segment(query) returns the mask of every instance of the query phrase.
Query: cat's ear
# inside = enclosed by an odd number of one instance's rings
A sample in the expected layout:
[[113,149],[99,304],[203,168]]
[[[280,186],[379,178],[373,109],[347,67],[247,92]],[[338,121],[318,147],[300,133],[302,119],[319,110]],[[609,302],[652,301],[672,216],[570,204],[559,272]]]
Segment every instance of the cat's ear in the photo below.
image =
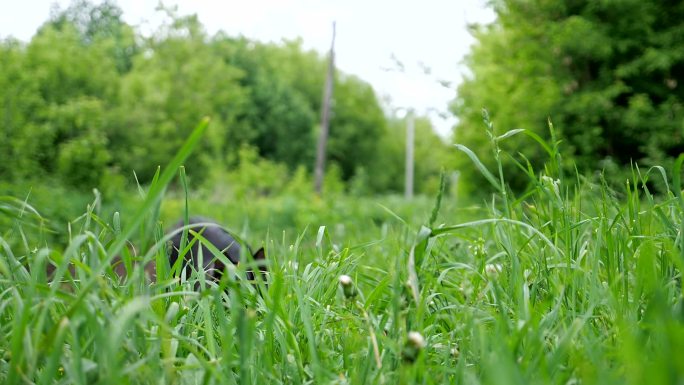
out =
[[256,261],[257,260],[264,260],[266,259],[265,252],[263,247],[262,247],[256,251],[253,255],[253,259]]

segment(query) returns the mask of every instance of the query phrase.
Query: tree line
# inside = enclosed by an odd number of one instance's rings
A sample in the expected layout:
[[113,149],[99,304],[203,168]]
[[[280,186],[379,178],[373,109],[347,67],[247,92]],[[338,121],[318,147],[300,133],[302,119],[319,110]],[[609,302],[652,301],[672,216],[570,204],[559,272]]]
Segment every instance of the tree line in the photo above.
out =
[[[0,151],[6,161],[0,162],[0,176],[6,181],[51,179],[78,188],[92,188],[124,180],[127,184],[149,182],[157,168],[171,159],[189,133],[204,116],[210,116],[211,122],[203,142],[186,163],[187,174],[197,185],[212,177],[214,169],[229,170],[239,165],[245,150],[255,152],[258,158],[284,166],[289,178],[299,169],[308,176],[313,166],[326,62],[321,54],[303,49],[301,40],[265,43],[222,33],[208,35],[196,16],[181,16],[166,8],[166,22],[149,36],[144,36],[122,20],[122,10],[112,1],[95,4],[81,0],[62,10],[56,9],[27,44],[7,37],[0,44]],[[338,72],[335,78],[335,90],[327,161],[344,184],[369,192],[401,191],[403,171],[403,122],[385,111],[372,87],[358,77]],[[423,119],[418,126],[417,152],[428,157],[417,164],[418,190],[429,188],[449,156],[448,147],[432,130],[428,120]]]
[[[482,120],[482,107],[488,108],[498,134],[513,129],[527,129],[549,140],[548,118],[552,121],[564,152],[567,169],[574,171],[575,165],[582,175],[602,170],[609,181],[623,185],[635,163],[645,172],[651,166],[672,167],[674,160],[684,149],[684,2],[648,0],[553,1],[539,0],[502,0],[491,2],[498,18],[490,25],[472,27],[477,42],[466,60],[470,75],[460,86],[451,110],[461,118],[455,130],[455,140],[473,149],[492,170],[494,162]],[[511,153],[520,153],[521,157],[504,159],[504,169],[514,189],[524,189],[529,180],[525,175],[526,163],[540,165],[546,156],[544,149],[521,134],[501,143]],[[458,159],[466,178],[475,180],[479,177],[465,156]]]
[[[166,22],[150,35],[143,35],[122,20],[122,11],[111,1],[95,4],[80,0],[63,10],[56,10],[28,43],[6,38],[0,42],[0,154],[0,178],[5,182],[51,179],[81,189],[149,182],[158,166],[166,164],[195,125],[206,115],[213,119],[202,143],[185,166],[194,186],[229,175],[220,170],[248,169],[255,174],[244,180],[259,181],[259,174],[309,182],[314,160],[326,67],[324,55],[304,49],[300,40],[266,43],[221,32],[209,36],[196,16],[180,16],[166,8]],[[498,16],[492,24],[471,27],[477,41],[465,61],[469,72],[457,91],[450,110],[459,118],[451,141],[465,144],[492,170],[495,162],[482,119],[482,108],[488,108],[497,134],[522,127],[549,141],[548,119],[552,121],[564,155],[565,168],[588,176],[600,169],[613,183],[622,184],[635,163],[643,169],[655,166],[670,168],[684,148],[684,25],[684,2],[630,0],[553,2],[542,0],[503,0],[490,3]],[[347,191],[373,193],[403,190],[405,122],[393,115],[368,83],[354,76],[337,71],[328,146],[329,171]],[[441,167],[462,172],[459,185],[477,193],[485,191],[478,169],[434,133],[427,118],[416,119],[416,189],[420,192],[434,192]],[[528,187],[527,164],[538,168],[548,154],[523,134],[507,138],[501,144],[512,157],[503,157],[503,169],[513,190],[521,191]]]

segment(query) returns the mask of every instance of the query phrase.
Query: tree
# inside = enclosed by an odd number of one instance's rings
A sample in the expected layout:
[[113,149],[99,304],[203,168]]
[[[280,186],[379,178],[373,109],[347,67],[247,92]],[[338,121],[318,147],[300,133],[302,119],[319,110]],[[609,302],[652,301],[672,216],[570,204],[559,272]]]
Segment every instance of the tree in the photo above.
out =
[[212,119],[201,145],[186,162],[187,173],[198,180],[205,179],[209,168],[225,165],[226,156],[236,152],[244,138],[251,138],[254,133],[238,130],[234,123],[245,107],[247,96],[244,88],[238,83],[244,75],[240,69],[229,65],[206,43],[207,37],[196,17],[174,18],[145,44],[146,55],[137,57],[131,71],[125,75],[122,81],[122,97],[115,129],[117,137],[112,145],[115,153],[120,155],[121,168],[126,172],[135,171],[139,179],[145,182],[150,180],[157,167],[166,164],[174,155],[192,130],[205,115]]
[[[149,182],[158,166],[168,163],[192,129],[206,115],[212,119],[207,132],[198,148],[186,162],[187,174],[197,180],[205,180],[239,163],[239,150],[245,146],[256,149],[258,155],[278,166],[285,165],[292,171],[313,166],[314,141],[326,67],[325,60],[316,52],[303,49],[301,41],[261,43],[244,38],[231,38],[222,33],[209,37],[196,16],[179,17],[171,9],[163,9],[169,17],[159,30],[148,38],[136,36],[133,29],[122,20],[120,9],[108,0],[98,4],[78,0],[65,10],[57,10],[27,45],[12,40],[0,41],[0,123],[3,134],[0,138],[0,151],[11,156],[12,162],[0,163],[0,175],[8,180],[54,177],[67,184],[81,188],[100,186],[111,176],[122,174],[129,180],[133,170],[142,184]],[[385,153],[386,118],[370,85],[355,77],[341,74],[335,78],[337,97],[333,104],[330,140],[330,158],[347,182],[359,171],[367,172],[375,161]]]
[[[404,190],[404,178],[406,139],[406,118],[400,119],[395,117],[391,117],[378,142],[375,157],[369,165],[363,170],[374,177],[368,179],[371,191],[390,191],[398,193]],[[422,116],[416,116],[415,121],[414,156],[415,161],[414,168],[414,190],[419,193],[428,194],[436,193],[442,168],[450,168],[454,163],[454,149],[435,133],[429,118]]]
[[[684,70],[684,46],[678,43],[684,35],[684,4],[679,2],[620,0],[556,2],[543,0],[501,0],[493,3],[498,18],[492,25],[475,27],[473,32],[478,42],[467,59],[471,74],[460,87],[453,109],[461,120],[454,130],[457,141],[470,146],[487,165],[492,166],[480,111],[483,106],[489,109],[499,133],[513,128],[526,128],[548,138],[546,120],[550,117],[564,142],[566,150],[574,156],[574,161],[583,172],[590,172],[614,163],[625,170],[633,160],[644,166],[659,164],[668,165],[676,155],[683,151],[684,89],[680,84]],[[538,165],[544,156],[540,148],[520,144],[530,142],[521,136],[506,142],[507,150],[518,151]],[[519,189],[525,186],[526,180],[509,159],[505,159],[505,168],[513,187]],[[466,175],[473,167],[469,165],[463,168]]]
[[12,159],[12,162],[5,161],[0,163],[0,178],[7,181],[18,179],[41,172],[38,156],[42,140],[40,128],[30,119],[38,114],[42,107],[43,103],[38,91],[38,83],[32,73],[25,70],[25,55],[24,48],[19,42],[12,40],[0,42],[0,126],[2,130],[0,137],[0,151],[5,159]]
[[60,30],[66,26],[76,28],[86,45],[104,45],[115,62],[117,68],[120,73],[128,72],[131,68],[133,63],[133,57],[140,51],[135,41],[135,33],[132,27],[125,23],[122,18],[123,12],[112,0],[106,0],[99,4],[94,4],[86,0],[77,0],[64,10],[57,7],[53,9],[50,21],[45,25]]
[[[85,47],[75,27],[65,24],[59,30],[50,25],[45,25],[26,47],[16,42],[5,42],[0,50],[1,84],[0,100],[3,106],[0,117],[3,127],[3,139],[0,145],[13,160],[10,164],[0,166],[0,170],[14,179],[38,177],[62,170],[72,170],[66,164],[73,156],[59,158],[63,144],[77,138],[82,146],[87,147],[91,144],[95,147],[107,141],[104,127],[108,103],[116,98],[118,85],[114,62],[107,56],[107,52],[99,47]],[[106,162],[101,162],[91,170],[96,173],[103,171]],[[109,159],[106,149],[102,148],[101,159]],[[83,157],[79,162],[87,161],[88,157]],[[75,155],[73,145],[70,151]]]
[[[214,38],[213,47],[226,63],[242,70],[244,74],[238,82],[246,91],[247,101],[234,123],[242,131],[251,132],[244,142],[256,147],[260,156],[270,160],[285,163],[292,171],[299,165],[309,165],[313,159],[313,130],[315,123],[315,114],[303,93],[298,90],[276,69],[270,68],[268,64],[283,48],[266,44],[253,42],[245,38],[231,38],[220,35]],[[235,141],[235,138],[226,138],[227,141]]]
[[[280,44],[254,42],[244,39],[218,39],[221,43],[219,47],[227,62],[242,69],[246,75],[240,82],[250,93],[250,103],[237,122],[246,131],[256,129],[257,134],[249,138],[249,143],[259,146],[260,155],[270,159],[286,162],[291,169],[303,164],[310,170],[313,162],[314,132],[321,107],[322,93],[327,67],[325,58],[313,51],[303,50],[301,40],[287,41]],[[371,86],[359,78],[339,73],[335,79],[335,97],[333,102],[328,151],[328,160],[339,165],[344,181],[353,177],[357,168],[370,164],[379,152],[384,151],[379,146],[379,138],[384,133],[387,120]]]
[[331,164],[336,163],[341,168],[343,180],[349,180],[354,174],[357,167],[370,164],[383,149],[378,145],[381,135],[385,132],[386,118],[378,102],[374,91],[370,85],[354,76],[340,74],[335,85],[335,97],[333,103],[328,146],[328,158]]

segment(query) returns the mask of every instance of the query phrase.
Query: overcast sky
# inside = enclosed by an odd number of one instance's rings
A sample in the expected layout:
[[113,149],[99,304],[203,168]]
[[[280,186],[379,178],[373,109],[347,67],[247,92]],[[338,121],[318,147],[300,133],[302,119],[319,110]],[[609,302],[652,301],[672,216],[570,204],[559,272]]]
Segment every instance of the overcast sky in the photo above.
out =
[[[279,41],[283,38],[302,38],[305,46],[326,53],[330,45],[332,20],[337,22],[336,61],[339,70],[354,74],[371,83],[380,97],[389,98],[393,107],[413,107],[420,113],[433,108],[446,113],[448,103],[455,95],[454,87],[446,89],[438,84],[436,80],[460,81],[465,70],[461,62],[473,41],[466,28],[469,23],[487,23],[494,19],[493,11],[485,7],[485,0],[242,0],[197,0],[175,1],[165,0],[164,5],[177,4],[180,15],[196,13],[210,35],[221,29],[232,35],[239,34],[265,41]],[[12,36],[27,42],[42,23],[49,17],[52,4],[57,3],[63,8],[70,4],[71,0],[2,0],[0,4],[0,38]],[[154,10],[159,1],[117,0],[118,5],[123,9],[125,21],[137,27],[144,33],[157,27],[163,16]],[[435,117],[433,121],[440,134],[447,134],[454,120],[443,121]],[[392,54],[405,65],[405,73],[386,70],[395,67],[391,58]],[[420,68],[419,62],[432,69],[432,75],[426,76]]]

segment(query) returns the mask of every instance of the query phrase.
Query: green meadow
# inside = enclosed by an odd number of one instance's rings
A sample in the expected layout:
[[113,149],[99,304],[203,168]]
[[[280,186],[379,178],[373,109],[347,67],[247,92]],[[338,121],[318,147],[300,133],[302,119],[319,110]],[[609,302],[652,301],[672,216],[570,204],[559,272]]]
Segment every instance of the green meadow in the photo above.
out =
[[[0,382],[10,384],[136,384],[387,383],[580,384],[677,383],[684,377],[684,306],[681,279],[684,257],[681,233],[684,208],[680,180],[681,157],[673,169],[633,170],[633,177],[618,189],[563,173],[557,146],[543,144],[550,157],[543,171],[528,170],[532,188],[522,197],[505,188],[506,175],[486,169],[471,152],[473,164],[498,191],[482,202],[460,202],[443,187],[435,197],[407,201],[395,196],[373,198],[298,196],[259,199],[253,202],[212,202],[179,190],[165,194],[165,187],[174,179],[187,188],[183,163],[207,126],[201,124],[166,168],[133,199],[128,210],[103,216],[105,204],[94,198],[81,215],[72,219],[64,246],[50,244],[49,220],[28,200],[2,197],[2,214],[8,226],[2,233],[0,268]],[[168,271],[163,226],[187,211],[212,214],[253,245],[267,247],[269,278],[254,285],[243,280],[248,262],[230,270],[219,283],[210,282],[200,273],[177,277],[162,272],[154,284],[146,279],[140,263],[153,260],[159,271]],[[119,254],[130,270],[126,278],[117,277],[108,264]],[[655,195],[648,187],[653,178],[669,187],[667,193]],[[519,132],[511,132],[492,139],[492,154],[498,154],[498,143]],[[47,262],[57,266],[56,276],[49,280],[44,272]]]
[[[21,10],[48,15],[45,1],[0,5],[0,100],[0,385],[241,384],[552,384],[567,385],[684,384],[684,202],[682,182],[684,147],[684,2],[647,0],[501,0],[458,2],[317,2],[284,0],[257,2],[265,13],[249,14],[252,3],[185,2],[182,9],[214,10],[206,27],[197,14],[184,15],[166,0],[152,13],[152,3],[91,0],[60,1],[38,27]],[[173,225],[194,215],[214,219],[245,246],[265,249],[265,262],[246,253],[214,279],[203,271],[169,264]],[[259,40],[228,22],[236,17],[262,31],[290,36],[279,25],[307,26],[321,32],[292,39]],[[490,11],[491,21],[466,25],[470,11]],[[327,17],[343,17],[330,47]],[[202,260],[227,257],[198,235],[210,252]],[[10,34],[35,25],[34,35],[21,41]],[[154,18],[134,24],[137,10]],[[264,263],[269,273],[248,279]],[[366,74],[345,72],[346,68],[366,68]]]

